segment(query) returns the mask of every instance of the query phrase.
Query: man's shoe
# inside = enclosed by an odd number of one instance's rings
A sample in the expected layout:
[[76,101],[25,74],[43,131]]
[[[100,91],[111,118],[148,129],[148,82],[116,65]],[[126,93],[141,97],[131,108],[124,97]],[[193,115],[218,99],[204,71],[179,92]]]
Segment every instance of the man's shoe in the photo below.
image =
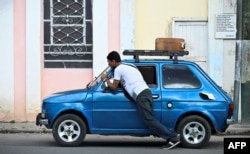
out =
[[169,141],[169,142],[161,148],[166,149],[171,149],[178,145],[180,142],[181,141],[174,141],[176,142],[172,141]]
[[180,134],[175,134],[177,135],[169,140],[174,141],[177,142],[175,141],[180,141]]
[[180,134],[177,134],[176,137],[171,138],[170,141],[167,141],[167,144],[162,147],[164,149],[170,149],[176,146],[180,143]]

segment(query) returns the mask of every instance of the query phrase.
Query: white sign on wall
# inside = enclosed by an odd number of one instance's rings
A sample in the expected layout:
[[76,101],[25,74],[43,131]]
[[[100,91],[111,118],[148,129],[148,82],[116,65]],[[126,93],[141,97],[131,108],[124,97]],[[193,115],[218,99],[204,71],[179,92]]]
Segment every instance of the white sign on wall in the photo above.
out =
[[214,37],[218,38],[231,39],[235,39],[236,37],[236,14],[218,14],[216,15],[215,30],[216,36]]

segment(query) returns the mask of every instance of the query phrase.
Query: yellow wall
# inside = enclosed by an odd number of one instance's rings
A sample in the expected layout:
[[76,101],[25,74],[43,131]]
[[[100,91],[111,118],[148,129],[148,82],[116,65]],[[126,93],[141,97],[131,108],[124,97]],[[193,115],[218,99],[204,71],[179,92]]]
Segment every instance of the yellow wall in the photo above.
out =
[[160,37],[172,37],[171,34],[172,33],[171,28],[172,17],[185,18],[207,18],[208,14],[207,5],[207,0],[150,0],[136,0],[135,21],[135,49],[154,49],[155,43],[155,38]]

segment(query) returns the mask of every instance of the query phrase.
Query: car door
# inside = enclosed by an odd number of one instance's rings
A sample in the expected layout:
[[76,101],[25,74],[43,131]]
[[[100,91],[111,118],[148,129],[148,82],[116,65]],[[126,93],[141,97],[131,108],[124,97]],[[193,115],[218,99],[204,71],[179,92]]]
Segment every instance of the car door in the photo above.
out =
[[101,86],[93,93],[93,121],[92,121],[94,128],[105,131],[108,133],[112,133],[112,131],[119,130],[121,130],[143,128],[142,126],[143,124],[137,111],[136,106],[132,99],[126,94],[122,88],[120,88],[114,91],[108,90],[110,89],[105,89],[103,85],[99,85]]
[[157,63],[139,63],[137,64],[136,65],[138,69],[139,69],[143,76],[145,81],[149,87],[151,91],[154,103],[154,115],[157,120],[159,121],[163,120],[161,119],[162,109],[162,100],[160,84],[160,80],[159,75],[160,73],[159,68],[159,64]]
[[[122,88],[120,88],[114,91],[108,90],[110,89],[105,89],[102,83],[93,94],[93,114],[92,118],[93,130],[94,131],[104,134],[141,134],[150,133],[149,129],[145,125],[141,116],[138,111],[135,103]],[[154,82],[147,82],[151,88],[153,95],[155,103],[154,112],[155,110],[155,115],[160,121],[161,109],[161,104],[159,103],[161,99],[160,94],[158,83],[158,79],[156,73],[159,71],[156,71],[158,67],[154,66],[152,71],[156,74],[152,74],[154,77]],[[148,67],[142,66],[138,66],[141,68],[140,71],[143,70],[142,74],[145,76],[147,71]]]

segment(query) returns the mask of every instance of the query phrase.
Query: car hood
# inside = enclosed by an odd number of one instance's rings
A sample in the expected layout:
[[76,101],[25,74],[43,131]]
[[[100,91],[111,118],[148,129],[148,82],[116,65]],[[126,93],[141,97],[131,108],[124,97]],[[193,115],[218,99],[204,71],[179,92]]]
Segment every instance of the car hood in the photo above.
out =
[[85,89],[81,89],[77,90],[73,90],[61,92],[55,93],[51,95],[44,99],[43,98],[43,102],[56,103],[62,103],[79,102],[83,102],[85,99],[87,95],[87,90]]

